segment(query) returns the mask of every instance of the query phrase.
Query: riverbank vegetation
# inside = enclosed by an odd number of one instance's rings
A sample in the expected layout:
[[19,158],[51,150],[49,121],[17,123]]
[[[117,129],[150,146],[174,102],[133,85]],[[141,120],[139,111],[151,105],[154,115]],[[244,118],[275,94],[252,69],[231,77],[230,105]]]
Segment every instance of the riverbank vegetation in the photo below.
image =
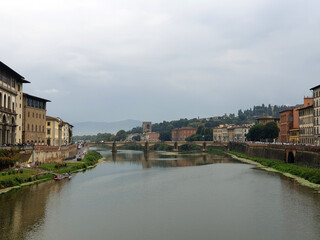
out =
[[227,155],[226,150],[222,147],[213,147],[209,146],[208,148],[207,146],[207,152],[210,154],[223,156]]
[[52,172],[60,174],[77,171],[81,169],[85,169],[97,163],[102,158],[101,154],[95,151],[89,151],[85,156],[82,161],[70,163],[62,162],[64,163],[50,163],[39,165],[39,170],[33,169],[12,169],[5,171],[0,172],[0,188],[6,188],[20,185],[24,183],[47,179],[52,179]]
[[271,159],[260,158],[248,156],[242,153],[230,151],[229,153],[236,156],[240,158],[243,158],[259,163],[264,166],[272,168],[279,171],[283,173],[289,173],[307,180],[313,183],[320,184],[320,169],[318,168],[314,168],[306,167],[294,164],[291,164]]
[[20,157],[21,157],[18,151],[13,150],[1,149],[0,152],[0,170],[8,168],[11,166],[15,166],[14,165],[18,160],[19,162]]

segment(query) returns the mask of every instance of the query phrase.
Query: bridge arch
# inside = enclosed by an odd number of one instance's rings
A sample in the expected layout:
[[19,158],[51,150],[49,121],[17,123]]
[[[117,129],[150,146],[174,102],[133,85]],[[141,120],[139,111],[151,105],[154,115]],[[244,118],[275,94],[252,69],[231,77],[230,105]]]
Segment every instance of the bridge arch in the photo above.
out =
[[295,157],[293,152],[291,150],[288,154],[287,162],[290,163],[294,163]]

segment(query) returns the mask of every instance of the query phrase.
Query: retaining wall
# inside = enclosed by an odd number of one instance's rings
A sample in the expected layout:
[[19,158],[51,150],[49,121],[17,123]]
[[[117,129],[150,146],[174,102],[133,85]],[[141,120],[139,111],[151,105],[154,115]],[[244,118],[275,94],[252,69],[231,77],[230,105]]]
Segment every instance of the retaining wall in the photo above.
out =
[[249,156],[255,157],[272,159],[279,160],[285,162],[290,162],[288,157],[290,153],[293,155],[293,163],[304,166],[316,167],[320,167],[320,147],[303,146],[285,145],[263,144],[241,143],[234,142],[230,142],[228,145],[229,150],[238,152],[243,153]]

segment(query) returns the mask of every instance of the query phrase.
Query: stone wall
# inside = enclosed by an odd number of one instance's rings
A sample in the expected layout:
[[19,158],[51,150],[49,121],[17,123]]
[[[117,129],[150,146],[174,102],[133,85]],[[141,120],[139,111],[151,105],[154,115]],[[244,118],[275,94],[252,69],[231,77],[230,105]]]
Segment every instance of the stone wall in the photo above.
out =
[[[77,153],[77,146],[75,145],[71,145],[73,146],[60,147],[40,146],[36,146],[34,152],[35,152],[34,157],[34,161],[37,162],[37,161],[42,163],[59,162],[72,157],[75,157]],[[29,162],[33,162],[33,151],[28,151],[21,154],[22,158]]]
[[285,162],[291,162],[300,165],[305,166],[316,167],[320,167],[320,147],[309,147],[305,146],[285,145],[261,144],[241,143],[231,142],[228,145],[228,149],[232,151],[243,153],[249,156],[255,157],[272,159],[279,160]]

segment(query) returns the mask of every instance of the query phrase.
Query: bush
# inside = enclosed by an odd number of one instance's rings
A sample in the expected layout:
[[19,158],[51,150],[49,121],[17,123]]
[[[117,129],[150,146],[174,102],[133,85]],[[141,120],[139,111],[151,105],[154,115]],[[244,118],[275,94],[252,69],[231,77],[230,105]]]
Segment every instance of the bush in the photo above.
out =
[[83,161],[90,164],[91,165],[97,162],[98,162],[98,160],[102,158],[102,156],[99,152],[95,151],[89,151],[85,156],[82,161]]

